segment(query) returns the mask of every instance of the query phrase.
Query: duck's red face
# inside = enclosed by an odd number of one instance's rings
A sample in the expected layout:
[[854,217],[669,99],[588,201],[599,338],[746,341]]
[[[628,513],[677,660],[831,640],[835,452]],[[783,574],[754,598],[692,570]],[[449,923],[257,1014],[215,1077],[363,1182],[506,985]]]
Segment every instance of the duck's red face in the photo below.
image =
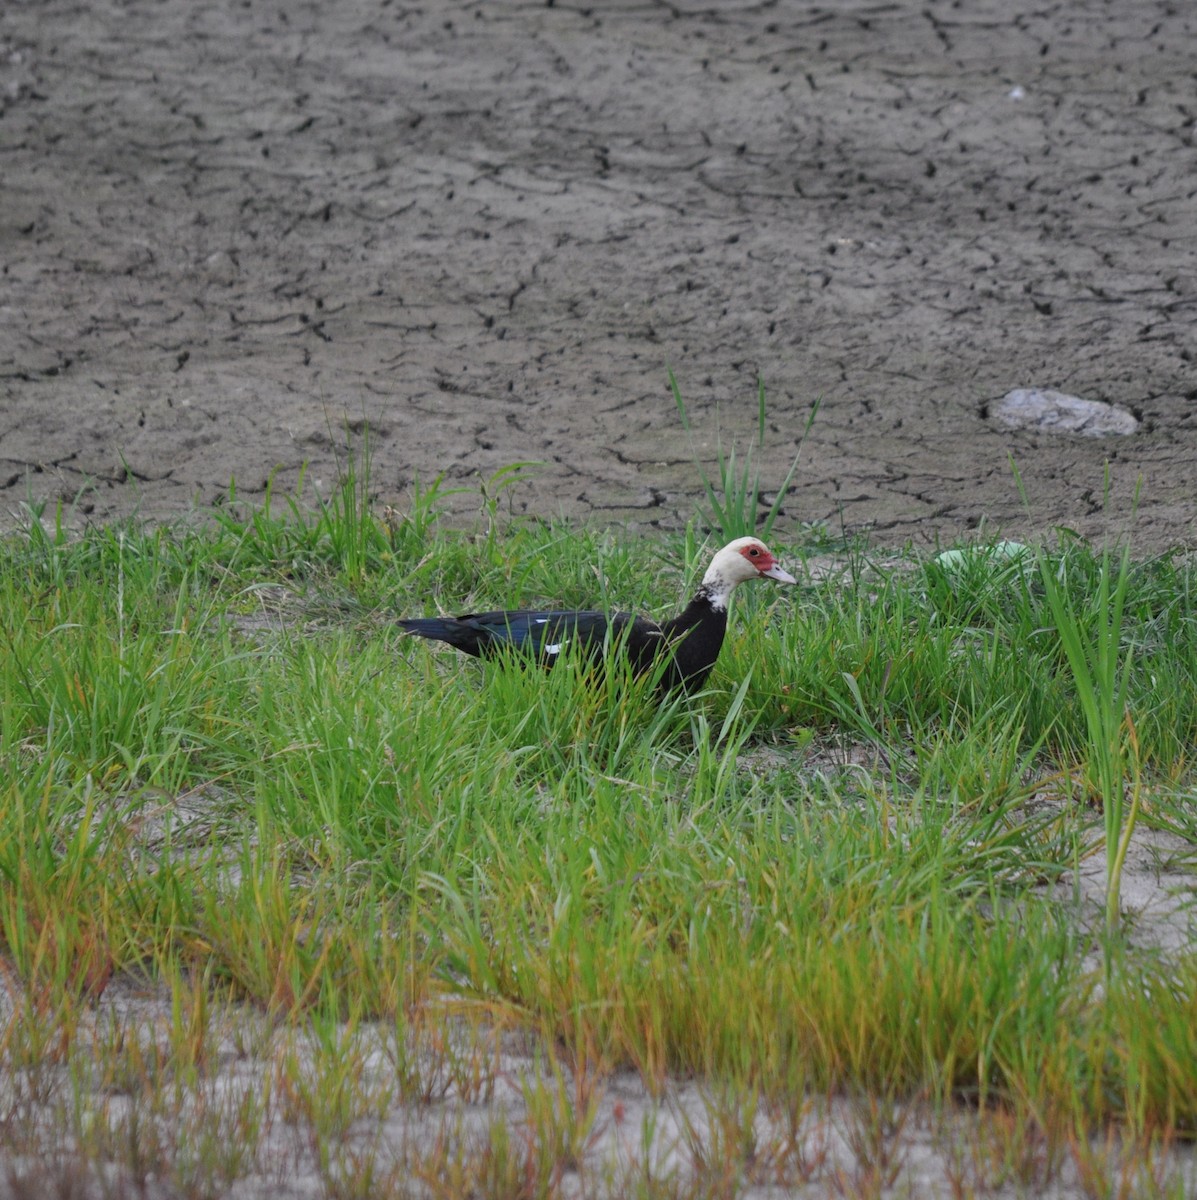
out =
[[783,582],[796,583],[794,577],[782,569],[775,558],[764,544],[754,539],[745,539],[743,544],[738,547],[738,552],[756,572],[763,576]]

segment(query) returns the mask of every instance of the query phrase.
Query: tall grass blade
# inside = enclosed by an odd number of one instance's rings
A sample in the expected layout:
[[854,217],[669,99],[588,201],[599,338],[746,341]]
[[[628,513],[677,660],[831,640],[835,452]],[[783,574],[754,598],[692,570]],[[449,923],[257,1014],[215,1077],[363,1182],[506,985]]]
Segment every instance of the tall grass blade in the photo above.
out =
[[1096,591],[1087,599],[1074,597],[1069,578],[1067,553],[1053,564],[1044,551],[1039,550],[1039,572],[1055,626],[1075,684],[1077,699],[1085,720],[1090,778],[1102,802],[1107,864],[1106,930],[1112,937],[1119,925],[1121,868],[1138,809],[1137,802],[1125,813],[1125,789],[1129,769],[1137,776],[1136,747],[1127,701],[1133,656],[1130,646],[1123,650],[1123,622],[1130,575],[1129,547],[1123,547],[1118,568],[1114,568],[1108,548],[1103,552],[1098,571]]

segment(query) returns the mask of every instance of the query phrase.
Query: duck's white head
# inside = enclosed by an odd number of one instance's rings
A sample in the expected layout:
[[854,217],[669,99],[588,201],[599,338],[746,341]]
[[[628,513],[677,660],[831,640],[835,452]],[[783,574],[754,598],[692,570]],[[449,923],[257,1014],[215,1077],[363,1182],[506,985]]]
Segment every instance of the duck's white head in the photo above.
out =
[[783,569],[765,545],[754,537],[742,537],[731,542],[715,554],[702,581],[702,586],[714,608],[721,609],[726,608],[730,595],[738,584],[758,578],[767,578],[786,583],[795,584],[795,578]]

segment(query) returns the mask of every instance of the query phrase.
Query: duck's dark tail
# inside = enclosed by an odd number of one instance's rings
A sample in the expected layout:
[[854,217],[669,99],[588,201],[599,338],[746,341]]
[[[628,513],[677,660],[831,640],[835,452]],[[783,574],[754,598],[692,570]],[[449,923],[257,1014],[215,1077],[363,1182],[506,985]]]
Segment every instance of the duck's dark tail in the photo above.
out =
[[467,622],[452,618],[414,618],[398,620],[398,624],[409,633],[425,638],[445,642],[466,653],[476,655],[480,653],[480,640],[479,630]]

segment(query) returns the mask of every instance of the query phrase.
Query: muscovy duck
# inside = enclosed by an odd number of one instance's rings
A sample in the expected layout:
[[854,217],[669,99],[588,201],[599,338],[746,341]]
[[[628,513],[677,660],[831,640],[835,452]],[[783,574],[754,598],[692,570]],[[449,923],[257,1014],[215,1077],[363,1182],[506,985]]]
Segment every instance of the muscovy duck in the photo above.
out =
[[629,656],[636,675],[651,670],[663,654],[670,656],[660,678],[661,691],[700,689],[714,665],[725,637],[729,600],[737,584],[759,578],[795,583],[762,542],[752,536],[736,539],[715,554],[694,597],[679,615],[661,625],[646,617],[620,612],[557,610],[498,611],[447,617],[402,619],[398,623],[411,634],[447,643],[470,655],[489,658],[514,648],[550,668],[568,645],[578,644],[591,654],[599,657],[608,643],[622,648]]

